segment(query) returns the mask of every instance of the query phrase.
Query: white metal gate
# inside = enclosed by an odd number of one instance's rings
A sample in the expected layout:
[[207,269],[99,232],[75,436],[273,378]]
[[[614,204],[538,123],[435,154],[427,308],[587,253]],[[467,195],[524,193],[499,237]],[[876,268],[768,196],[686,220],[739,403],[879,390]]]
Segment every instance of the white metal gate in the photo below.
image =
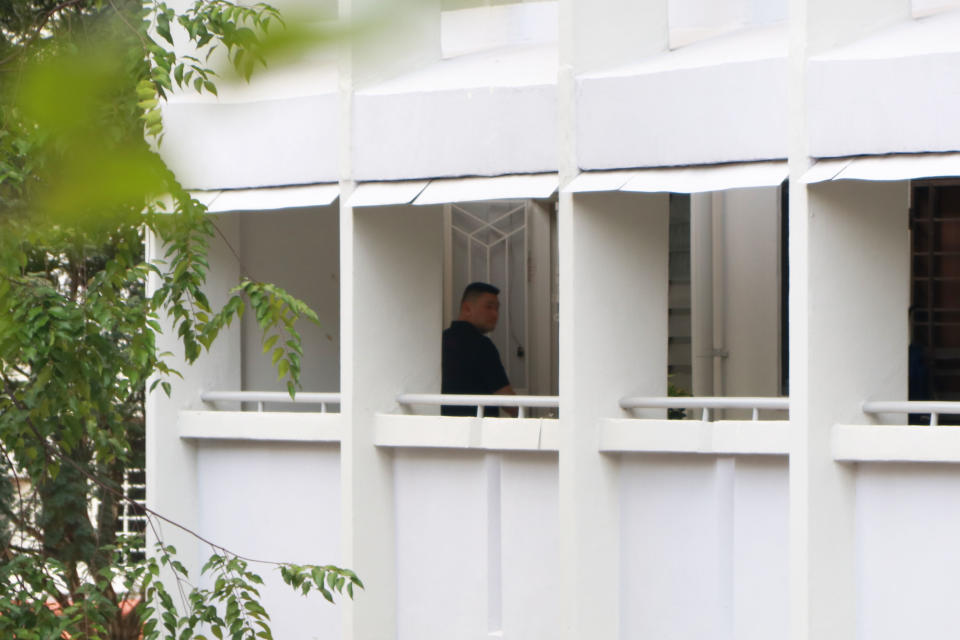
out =
[[492,201],[451,204],[445,207],[446,260],[445,295],[446,323],[458,316],[460,297],[466,285],[475,281],[488,282],[500,289],[500,313],[497,327],[489,336],[497,347],[512,385],[519,393],[529,387],[527,360],[528,318],[528,264],[527,201]]

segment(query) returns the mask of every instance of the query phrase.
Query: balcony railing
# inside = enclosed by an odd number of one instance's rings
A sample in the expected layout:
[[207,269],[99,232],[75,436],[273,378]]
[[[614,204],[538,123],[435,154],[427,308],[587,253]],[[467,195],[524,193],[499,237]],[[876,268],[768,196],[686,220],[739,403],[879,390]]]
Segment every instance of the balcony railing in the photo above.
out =
[[862,406],[863,413],[875,415],[882,414],[930,414],[929,426],[938,426],[940,414],[960,416],[960,402],[942,401],[865,401]]
[[736,409],[752,411],[752,420],[759,421],[759,410],[771,410],[784,411],[789,410],[789,397],[686,397],[682,396],[664,397],[649,397],[631,396],[620,399],[620,407],[626,410],[643,409],[670,409],[681,408],[702,410],[701,419],[704,423],[712,421],[712,410]]
[[397,396],[397,403],[404,406],[415,405],[438,406],[442,405],[459,406],[477,406],[477,417],[483,417],[483,406],[510,407],[516,407],[518,411],[517,418],[525,418],[525,408],[559,408],[559,396],[501,395],[470,395],[402,393]]
[[226,402],[257,403],[257,412],[262,412],[264,408],[264,403],[292,404],[309,405],[319,405],[320,413],[327,413],[329,404],[341,404],[341,394],[337,392],[299,392],[292,398],[287,392],[277,391],[203,391],[200,398],[206,403]]

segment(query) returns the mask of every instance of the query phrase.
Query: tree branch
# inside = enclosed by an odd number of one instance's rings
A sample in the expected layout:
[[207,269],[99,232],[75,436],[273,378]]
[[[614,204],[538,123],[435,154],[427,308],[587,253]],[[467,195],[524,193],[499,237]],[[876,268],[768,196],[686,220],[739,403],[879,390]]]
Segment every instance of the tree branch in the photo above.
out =
[[38,37],[52,17],[57,13],[71,7],[83,4],[87,0],[66,0],[47,11],[42,17],[40,22],[26,40],[22,42],[16,50],[4,58],[0,60],[0,68],[19,56],[28,49],[29,45]]

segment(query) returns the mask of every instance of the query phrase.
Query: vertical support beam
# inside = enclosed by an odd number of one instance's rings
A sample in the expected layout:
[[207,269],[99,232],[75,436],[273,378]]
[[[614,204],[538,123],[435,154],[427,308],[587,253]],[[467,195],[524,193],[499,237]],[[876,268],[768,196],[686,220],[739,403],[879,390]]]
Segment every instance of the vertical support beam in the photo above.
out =
[[[894,249],[897,223],[889,222],[902,209],[902,260],[907,260],[905,186],[875,184],[806,186],[800,180],[811,164],[806,110],[807,61],[810,56],[860,37],[872,30],[909,17],[910,0],[790,0],[789,122],[790,210],[790,393],[791,397],[790,514],[790,588],[792,640],[818,640],[856,637],[856,588],[854,570],[854,471],[832,461],[829,432],[836,421],[864,421],[856,403],[871,395],[906,398],[907,317],[908,269]],[[903,358],[903,394],[897,394],[887,366]],[[904,291],[900,310],[874,308],[898,297],[901,285]],[[875,332],[891,339],[892,343],[863,342]],[[878,274],[895,275],[885,283],[894,289],[878,288]],[[870,205],[875,207],[878,227],[870,219]],[[880,246],[873,243],[875,233],[885,236]],[[903,325],[899,338],[896,329],[886,330],[899,322]],[[883,267],[883,259],[892,260],[898,267]],[[881,364],[881,370],[870,372],[867,366]],[[896,279],[901,266],[904,270],[901,283]]]
[[691,220],[691,341],[693,392],[695,396],[714,396],[713,371],[714,350],[713,335],[713,234],[711,193],[703,193],[690,195]]
[[[205,352],[193,365],[187,365],[183,359],[171,359],[170,365],[181,373],[183,378],[172,385],[172,393],[168,398],[159,386],[145,398],[147,491],[147,507],[194,531],[198,531],[200,520],[199,506],[197,498],[198,478],[196,446],[179,437],[178,420],[179,412],[184,409],[198,409],[201,405],[200,392],[204,390],[237,390],[241,384],[241,323],[233,323],[232,327],[224,328],[209,352]],[[206,292],[213,308],[218,308],[226,302],[230,290],[239,281],[240,267],[233,250],[239,250],[239,225],[235,216],[216,217],[215,223],[224,236],[211,239]],[[197,576],[203,560],[197,539],[183,531],[168,524],[160,523],[157,530],[164,544],[176,546],[179,559],[193,577]],[[160,317],[164,332],[157,336],[156,351],[183,354],[183,348],[167,317]],[[146,242],[146,258],[151,261],[160,260],[165,253],[157,237],[150,233]],[[153,531],[148,529],[147,544],[149,553],[157,541]],[[148,284],[148,296],[157,286],[156,276],[152,276]],[[174,585],[168,583],[168,589],[175,589]]]
[[341,256],[342,398],[341,478],[343,493],[343,563],[357,572],[367,587],[351,601],[344,601],[344,638],[348,640],[384,640],[396,637],[397,587],[392,453],[374,446],[375,414],[396,409],[396,394],[415,391],[440,392],[440,346],[442,307],[442,207],[385,207],[357,209],[341,205]]
[[559,462],[560,542],[562,565],[561,586],[562,638],[619,639],[620,600],[619,479],[617,458],[598,454],[600,419],[622,415],[617,401],[627,394],[665,395],[667,383],[668,195],[603,194],[561,195],[559,240],[561,289],[560,357],[561,439]]
[[[865,398],[907,399],[908,310],[909,302],[908,183],[841,182],[818,185],[808,188],[808,213],[805,224],[809,246],[806,259],[792,260],[807,281],[805,304],[790,313],[803,316],[805,346],[791,352],[791,545],[792,627],[794,639],[850,638],[856,636],[855,526],[854,514],[855,468],[832,461],[831,432],[834,423],[856,424],[869,421],[859,408]],[[790,338],[800,341],[800,331],[792,330]]]
[[368,588],[344,603],[343,637],[348,640],[388,640],[397,634],[396,590],[397,586],[393,495],[392,456],[374,446],[375,412],[394,409],[396,394],[403,391],[439,391],[442,288],[442,219],[439,207],[356,210],[348,205],[355,186],[353,166],[354,93],[357,89],[419,68],[441,58],[440,0],[409,3],[398,0],[338,0],[339,15],[363,29],[342,48],[339,58],[340,108],[339,143],[341,282],[341,380],[343,436],[341,442],[342,524],[343,563],[359,574]]
[[576,129],[576,74],[661,52],[668,46],[667,0],[560,0],[558,91],[558,166],[561,192],[558,213],[560,450],[559,457],[559,495],[561,582],[559,591],[562,616],[561,639],[618,640],[620,623],[618,466],[616,459],[597,453],[599,418],[620,415],[617,400],[631,391],[660,396],[666,393],[667,347],[667,274],[669,203],[667,195],[591,194],[577,197],[562,190],[578,173]]

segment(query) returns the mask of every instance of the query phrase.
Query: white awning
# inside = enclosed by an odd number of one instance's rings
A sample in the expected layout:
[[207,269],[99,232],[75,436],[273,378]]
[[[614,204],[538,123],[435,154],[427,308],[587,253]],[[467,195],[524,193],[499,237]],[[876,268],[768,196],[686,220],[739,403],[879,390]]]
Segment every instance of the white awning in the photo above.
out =
[[537,198],[549,198],[558,188],[558,176],[555,172],[544,174],[524,174],[487,177],[474,177],[432,180],[414,202],[415,205],[444,204],[442,203]]
[[411,203],[427,185],[427,181],[407,180],[409,181],[383,182],[368,182],[358,184],[349,200],[349,206],[354,207],[381,206],[407,204]]
[[742,188],[779,186],[789,175],[786,161],[753,162],[642,169],[623,171],[592,171],[581,173],[568,185],[565,191],[576,193],[602,191],[696,193]]
[[612,191],[618,191],[631,179],[637,175],[637,171],[587,171],[579,174],[568,184],[564,191],[574,193]]
[[816,162],[802,177],[802,182],[809,184],[821,182],[843,180],[884,181],[894,181],[925,178],[960,176],[960,153],[944,153],[897,154],[823,159]]
[[549,198],[558,188],[558,176],[554,173],[540,174],[522,174],[485,177],[471,177],[444,179],[385,182],[366,182],[358,184],[349,201],[350,206],[357,207],[411,204],[424,205],[490,200],[541,198]]
[[209,191],[191,192],[191,196],[207,206],[209,213],[220,213],[236,211],[258,211],[330,205],[339,196],[339,187],[337,183],[242,189],[233,189],[218,191]]

